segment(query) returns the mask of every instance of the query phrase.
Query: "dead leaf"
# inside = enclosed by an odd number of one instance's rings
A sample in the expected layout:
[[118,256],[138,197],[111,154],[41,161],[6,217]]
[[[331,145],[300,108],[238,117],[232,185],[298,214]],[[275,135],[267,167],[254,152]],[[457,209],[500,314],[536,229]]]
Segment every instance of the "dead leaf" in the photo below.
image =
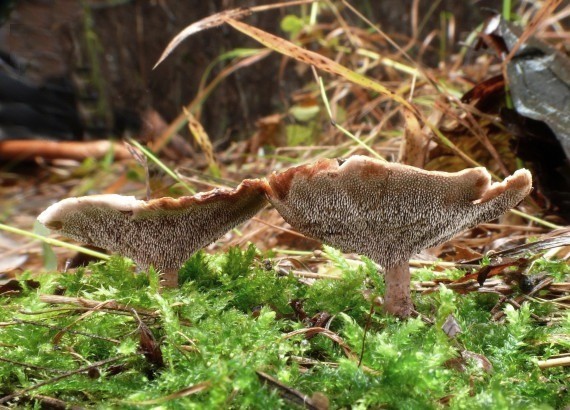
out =
[[154,337],[151,331],[139,317],[134,308],[132,311],[138,323],[138,330],[140,338],[139,345],[141,351],[147,360],[152,366],[154,370],[162,369],[164,366],[163,355],[159,344]]
[[342,65],[322,55],[312,51],[307,50],[279,37],[242,22],[236,20],[228,16],[223,16],[226,22],[239,31],[245,34],[259,42],[265,46],[291,58],[312,65],[321,70],[338,75],[354,83],[375,91],[401,104],[417,116],[420,117],[416,108],[403,98],[388,89],[381,84]]
[[183,106],[183,111],[187,119],[189,129],[195,140],[202,150],[206,158],[209,168],[213,175],[219,177],[220,175],[220,171],[217,163],[215,159],[213,147],[210,138],[201,124],[193,114]]
[[418,119],[409,110],[404,110],[403,114],[405,119],[404,140],[403,144],[401,146],[399,162],[404,164],[422,168],[424,168],[426,160],[429,140],[423,132]]
[[171,40],[156,63],[153,68],[154,69],[167,57],[171,54],[174,49],[184,40],[188,37],[201,31],[211,28],[219,26],[225,22],[225,17],[231,17],[235,19],[243,18],[251,14],[251,10],[247,8],[236,8],[238,9],[226,10],[207,17],[188,26],[184,29]]
[[459,324],[456,320],[452,313],[447,318],[445,322],[442,327],[442,329],[450,338],[454,338],[457,334],[462,332],[461,328]]
[[445,367],[461,372],[466,372],[468,369],[468,365],[470,362],[476,365],[487,373],[491,373],[493,370],[493,366],[491,362],[483,355],[469,351],[465,350],[460,352],[460,356],[447,360],[444,364]]

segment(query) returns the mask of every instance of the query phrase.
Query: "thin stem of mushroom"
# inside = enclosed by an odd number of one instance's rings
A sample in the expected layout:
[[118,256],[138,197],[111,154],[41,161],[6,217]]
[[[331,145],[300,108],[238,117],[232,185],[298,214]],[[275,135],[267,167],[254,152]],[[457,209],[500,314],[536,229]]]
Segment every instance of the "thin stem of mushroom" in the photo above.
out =
[[30,232],[2,224],[0,224],[0,229],[9,232],[39,240],[47,244],[61,247],[78,252],[98,258],[104,260],[109,260],[111,256],[99,252],[76,245],[61,241],[52,238],[46,237]]
[[331,108],[329,103],[324,84],[322,77],[318,76],[318,75],[314,66],[312,66],[313,73],[319,84],[321,96],[331,122],[335,128],[336,128],[346,135],[374,156],[380,160],[385,161],[385,159],[368,145],[360,139],[352,134],[347,130],[336,122],[333,117]]
[[413,308],[413,304],[411,298],[411,279],[409,265],[407,261],[406,261],[386,269],[385,278],[384,278],[386,287],[383,307],[386,312],[401,318],[407,318],[412,314]]
[[375,51],[360,48],[356,50],[356,54],[364,56],[380,62],[383,65],[390,67],[407,74],[418,77],[425,78],[425,77],[421,71],[417,69],[394,60],[386,57],[382,57],[381,54],[374,52]]

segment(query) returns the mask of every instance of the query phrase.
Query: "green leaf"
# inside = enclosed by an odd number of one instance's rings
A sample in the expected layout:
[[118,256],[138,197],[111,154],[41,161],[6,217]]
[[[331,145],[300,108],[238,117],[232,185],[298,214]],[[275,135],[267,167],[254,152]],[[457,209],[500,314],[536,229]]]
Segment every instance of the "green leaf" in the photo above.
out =
[[138,347],[138,343],[133,339],[127,339],[123,341],[122,341],[120,345],[116,348],[118,354],[127,355],[128,355],[136,353]]
[[[44,268],[48,271],[53,271],[57,269],[57,257],[55,253],[50,245],[44,242],[41,243],[44,263]],[[35,220],[33,228],[33,232],[38,235],[46,237],[50,235],[50,230],[43,225],[37,220]]]
[[303,106],[299,105],[295,105],[289,109],[289,113],[298,121],[303,122],[308,122],[316,117],[320,110],[319,105]]
[[297,146],[310,145],[314,142],[314,128],[308,126],[295,124],[291,124],[286,126],[286,133],[288,146],[292,146],[293,147]]
[[286,15],[282,20],[280,26],[282,30],[288,33],[290,37],[294,37],[302,30],[306,23],[302,19],[295,15]]

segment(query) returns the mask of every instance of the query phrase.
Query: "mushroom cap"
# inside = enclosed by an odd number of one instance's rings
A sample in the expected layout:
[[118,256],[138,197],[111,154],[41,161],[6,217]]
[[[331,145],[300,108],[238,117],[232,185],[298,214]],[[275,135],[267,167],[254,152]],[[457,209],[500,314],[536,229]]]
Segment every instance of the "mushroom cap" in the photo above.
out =
[[424,249],[444,242],[463,230],[496,218],[523,200],[531,190],[532,177],[528,170],[521,169],[500,183],[491,183],[491,176],[485,168],[473,168],[454,173],[428,171],[395,163],[388,163],[362,156],[354,156],[343,162],[327,159],[308,165],[292,168],[269,177],[268,199],[290,225],[304,234],[345,251],[366,255],[387,269],[407,260],[414,254]]
[[65,199],[49,207],[38,217],[39,221],[47,227],[75,240],[109,250],[131,258],[144,270],[151,265],[162,271],[177,270],[196,251],[214,241],[239,224],[255,215],[267,203],[265,196],[268,187],[264,180],[245,180],[235,189],[218,189],[194,195],[175,199],[167,197],[146,201],[138,200],[131,196],[111,195],[98,195]]

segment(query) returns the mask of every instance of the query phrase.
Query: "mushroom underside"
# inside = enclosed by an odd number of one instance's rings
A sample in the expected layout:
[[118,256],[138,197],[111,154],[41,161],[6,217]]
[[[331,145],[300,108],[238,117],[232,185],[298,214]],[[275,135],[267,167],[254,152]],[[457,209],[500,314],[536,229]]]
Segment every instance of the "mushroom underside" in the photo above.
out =
[[234,227],[255,215],[266,203],[265,195],[266,183],[260,180],[245,180],[236,190],[216,190],[191,197],[183,197],[178,199],[164,198],[148,201],[138,201],[131,197],[124,197],[117,195],[104,195],[67,199],[53,205],[44,211],[38,218],[43,224],[56,230],[63,235],[84,243],[112,251],[131,258],[142,270],[153,266],[161,272],[161,284],[165,287],[177,287],[177,271],[194,252],[219,238]]
[[399,316],[409,316],[411,306],[408,261],[410,257],[423,249],[441,244],[463,230],[498,217],[524,199],[531,189],[531,176],[527,170],[520,170],[501,183],[491,184],[491,177],[484,168],[474,168],[455,173],[431,172],[399,164],[387,163],[356,155],[341,164],[334,160],[323,160],[314,164],[297,167],[278,174],[273,174],[269,179],[270,190],[268,199],[291,226],[306,235],[347,252],[355,252],[369,257],[386,269],[386,310]]

